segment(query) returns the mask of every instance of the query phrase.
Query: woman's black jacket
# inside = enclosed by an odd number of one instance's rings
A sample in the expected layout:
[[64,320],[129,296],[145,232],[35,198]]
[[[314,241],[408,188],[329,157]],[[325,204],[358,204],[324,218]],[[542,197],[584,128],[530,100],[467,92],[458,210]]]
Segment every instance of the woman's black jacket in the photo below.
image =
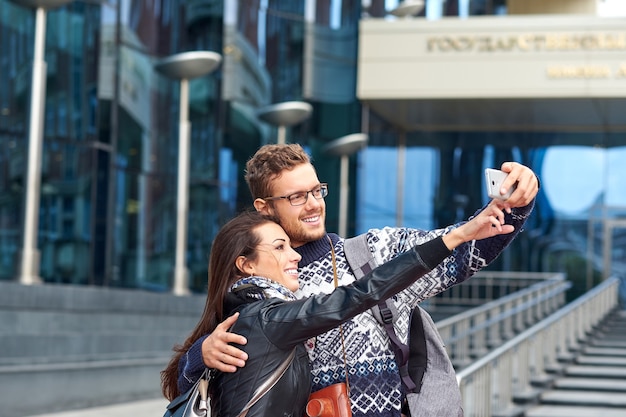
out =
[[240,316],[231,331],[247,338],[247,345],[237,347],[247,352],[249,357],[244,367],[233,373],[219,373],[214,383],[213,407],[219,417],[236,417],[256,390],[288,356],[295,346],[296,354],[293,362],[275,386],[250,409],[246,417],[302,417],[310,391],[310,372],[308,356],[304,344],[306,340],[326,332],[402,290],[436,266],[450,253],[439,237],[416,247],[377,268],[352,284],[339,287],[329,294],[321,294],[295,301],[286,301],[275,298],[260,300],[247,296],[250,290],[230,293],[225,301],[225,316],[240,311]]

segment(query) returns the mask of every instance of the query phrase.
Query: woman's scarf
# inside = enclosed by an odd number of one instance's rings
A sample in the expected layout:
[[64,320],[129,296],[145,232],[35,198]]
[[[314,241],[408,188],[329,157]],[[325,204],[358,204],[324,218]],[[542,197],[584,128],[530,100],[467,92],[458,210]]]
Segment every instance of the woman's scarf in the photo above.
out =
[[261,300],[272,298],[277,298],[288,301],[296,300],[294,293],[282,285],[265,277],[253,276],[240,279],[231,286],[230,291],[233,292],[238,288],[244,286],[252,286],[256,287],[261,291],[255,292],[247,292],[247,296]]

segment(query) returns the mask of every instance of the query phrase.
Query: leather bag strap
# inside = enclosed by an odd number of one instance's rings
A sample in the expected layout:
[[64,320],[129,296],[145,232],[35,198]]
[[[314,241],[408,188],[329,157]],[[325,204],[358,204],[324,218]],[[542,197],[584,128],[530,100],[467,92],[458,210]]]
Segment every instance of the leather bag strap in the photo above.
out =
[[243,410],[239,413],[238,417],[245,417],[251,407],[263,397],[278,381],[284,374],[292,362],[295,356],[296,349],[294,348],[289,355],[279,366],[266,381],[261,384],[255,391],[252,397],[244,407]]
[[[342,345],[343,356],[345,369],[346,381],[346,385],[348,396],[350,392],[350,388],[348,380],[348,374],[347,357],[345,347],[344,335],[343,330],[343,326],[339,325],[340,336]],[[333,270],[334,285],[336,289],[338,286],[338,276],[337,271],[336,258],[333,243],[331,237],[327,235],[330,245],[331,255]]]

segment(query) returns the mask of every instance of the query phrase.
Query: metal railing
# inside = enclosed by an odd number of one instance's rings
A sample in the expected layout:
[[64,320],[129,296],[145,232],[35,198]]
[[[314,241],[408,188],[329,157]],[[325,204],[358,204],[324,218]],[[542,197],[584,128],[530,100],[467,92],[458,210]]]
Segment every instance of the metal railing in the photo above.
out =
[[[447,347],[449,355],[457,371],[481,356],[543,319],[564,305],[566,301],[566,291],[572,286],[563,273],[506,273],[500,272],[486,276],[485,280],[488,285],[500,288],[499,293],[512,288],[523,288],[515,292],[435,323]],[[491,295],[495,291],[490,287]]]
[[528,287],[536,283],[542,282],[554,275],[553,273],[518,272],[497,271],[480,271],[474,275],[471,279],[453,287],[429,299],[425,303],[428,307],[428,311],[433,312],[450,306],[466,308],[480,306],[488,302],[505,296]]
[[558,359],[570,356],[598,323],[618,305],[619,279],[613,276],[577,299],[458,372],[457,377],[464,403],[465,417],[489,417],[508,414],[521,406],[516,404],[515,399],[534,395],[533,381],[547,381],[550,372],[560,368]]

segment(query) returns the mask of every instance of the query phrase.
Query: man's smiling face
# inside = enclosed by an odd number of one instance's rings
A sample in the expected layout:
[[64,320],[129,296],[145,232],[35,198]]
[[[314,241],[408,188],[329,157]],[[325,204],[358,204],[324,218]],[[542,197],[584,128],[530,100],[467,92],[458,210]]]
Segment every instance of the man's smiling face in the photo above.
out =
[[[265,201],[263,207],[260,211],[276,216],[279,220],[280,224],[290,238],[292,247],[298,247],[308,242],[319,240],[325,235],[325,202],[323,198],[317,199],[313,197],[312,193],[308,193],[305,204],[293,206],[288,199],[277,199]],[[295,193],[306,192],[314,189],[319,186],[320,182],[312,165],[308,163],[296,166],[293,170],[286,170],[271,181],[271,187],[273,191],[271,197],[289,196]]]

